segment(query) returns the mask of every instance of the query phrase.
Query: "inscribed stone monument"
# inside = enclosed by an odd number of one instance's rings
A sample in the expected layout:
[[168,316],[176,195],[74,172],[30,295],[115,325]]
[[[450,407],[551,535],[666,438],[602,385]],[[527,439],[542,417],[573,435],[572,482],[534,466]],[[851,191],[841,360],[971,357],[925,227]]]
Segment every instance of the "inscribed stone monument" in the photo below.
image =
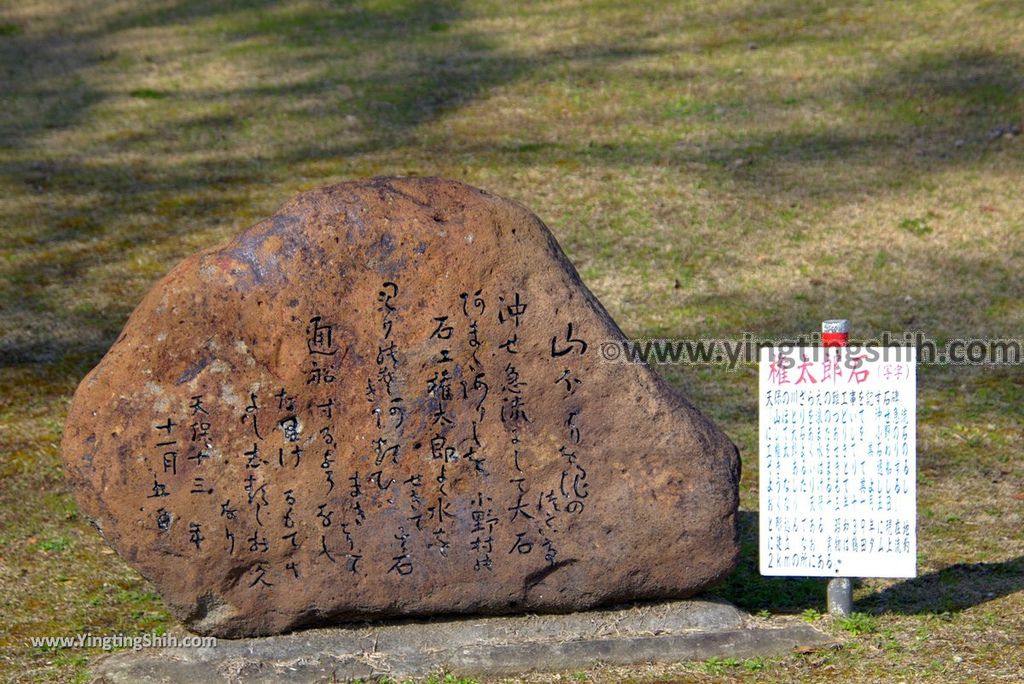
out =
[[101,363],[82,382],[72,402],[62,446],[68,478],[82,509],[116,551],[155,585],[174,614],[194,631],[228,637],[274,634],[305,625],[390,616],[576,610],[618,600],[693,595],[731,571],[737,556],[738,450],[718,428],[645,365],[602,362],[599,345],[625,339],[538,218],[513,202],[456,182],[433,179],[382,179],[342,184],[304,193],[233,240],[185,259],[147,294]]

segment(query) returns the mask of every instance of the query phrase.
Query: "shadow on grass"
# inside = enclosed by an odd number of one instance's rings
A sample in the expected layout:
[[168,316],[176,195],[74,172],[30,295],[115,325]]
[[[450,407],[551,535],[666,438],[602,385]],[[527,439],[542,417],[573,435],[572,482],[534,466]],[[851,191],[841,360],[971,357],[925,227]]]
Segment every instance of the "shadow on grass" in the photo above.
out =
[[[89,271],[125,260],[130,252],[172,244],[198,225],[229,219],[255,187],[289,178],[293,170],[311,161],[382,154],[407,146],[417,129],[500,88],[556,67],[582,83],[601,83],[629,60],[686,52],[689,48],[656,41],[686,27],[666,25],[650,32],[624,31],[527,53],[503,51],[490,34],[466,27],[467,11],[460,1],[371,4],[352,2],[293,7],[269,0],[232,0],[222,3],[179,1],[122,5],[97,3],[105,12],[88,16],[89,6],[73,8],[65,30],[42,33],[21,30],[0,38],[0,92],[10,105],[0,117],[1,145],[16,152],[0,162],[0,178],[39,196],[49,210],[5,217],[5,238],[16,250],[1,271],[13,296],[0,303],[0,323],[13,329],[34,318],[43,320],[38,333],[0,339],[0,366],[51,362],[73,354],[98,359],[116,336],[135,302],[119,299],[79,310],[69,307],[54,282],[69,290],[85,282]],[[478,139],[460,135],[432,144],[431,152],[469,164],[484,155],[503,169],[547,165],[554,158],[578,162],[580,167],[654,168],[674,165],[762,202],[762,198],[852,201],[916,182],[946,167],[978,165],[999,141],[990,139],[990,128],[1019,113],[1024,100],[1021,57],[982,48],[956,52],[928,52],[881,64],[873,75],[830,81],[828,92],[809,93],[807,99],[839,102],[845,115],[818,129],[778,132],[723,123],[697,146],[580,133],[579,139],[551,144],[544,132],[517,131],[518,143],[484,129]],[[111,47],[122,32],[177,25],[217,34],[226,59],[241,68],[267,63],[247,60],[254,50],[271,49],[278,77],[265,84],[173,91],[132,90],[131,78],[100,89],[90,72],[127,57]],[[776,46],[821,39],[810,30],[788,31],[792,24],[829,28],[828,4],[774,1],[737,16],[699,9],[684,20],[702,26],[739,22],[750,35],[703,47],[707,50],[741,49],[752,35],[764,53]],[[821,309],[815,289],[794,281],[792,298],[775,310],[761,310],[757,302],[725,300],[718,292],[697,303],[718,321],[738,320],[754,331],[816,330]],[[92,108],[109,98],[153,98],[153,109],[170,110],[177,103],[187,110],[130,127],[66,152],[47,142],[50,133],[87,124]],[[1003,278],[1006,270],[949,256],[934,269],[975,283],[978,289],[1022,296],[1018,280]],[[897,330],[908,318],[900,287],[880,271],[874,308],[881,320],[863,323]],[[684,115],[712,125],[718,108],[756,112],[781,106],[756,90],[738,102],[704,102]],[[274,133],[258,156],[242,150],[255,136],[247,127],[279,111],[293,116],[285,131]],[[954,281],[917,297],[920,312],[949,308]],[[732,403],[725,420],[756,421],[751,405]],[[639,65],[631,78],[665,79],[665,71]],[[364,124],[361,135],[343,135],[352,113]],[[48,336],[49,329],[89,331],[89,335]],[[222,157],[212,160],[202,154],[211,146],[222,149]],[[328,99],[340,86],[350,89],[351,97]],[[701,386],[687,391],[703,406]],[[176,150],[177,156],[152,153],[152,148]],[[682,91],[686,78],[664,84]],[[144,164],[121,160],[151,154]],[[214,104],[226,111],[193,111]],[[91,19],[75,26],[75,12]],[[39,157],[24,153],[36,145]]]
[[[960,611],[1024,590],[1024,555],[997,563],[959,563],[935,572],[899,582],[881,591],[856,601],[854,607],[856,611],[877,614],[938,614]],[[809,609],[825,612],[828,578],[808,577],[773,577],[760,575],[758,552],[758,512],[739,511],[741,555],[736,569],[731,576],[712,589],[712,593],[729,601],[750,613],[797,614]]]
[[[314,161],[386,152],[407,143],[407,133],[494,89],[561,60],[614,62],[653,52],[643,47],[611,44],[565,46],[531,55],[500,55],[488,35],[456,27],[465,12],[458,1],[374,3],[342,2],[317,7],[289,6],[269,0],[235,0],[225,3],[179,2],[71,8],[70,15],[82,15],[81,29],[71,18],[50,32],[18,30],[0,38],[0,89],[7,106],[0,117],[1,179],[37,198],[49,210],[8,216],[5,239],[16,252],[1,271],[13,296],[0,298],[0,324],[19,333],[0,338],[0,367],[52,362],[67,355],[88,354],[98,358],[114,339],[135,302],[111,301],[75,310],[53,283],[72,289],[91,271],[124,261],[132,251],[172,244],[201,223],[232,220],[250,189],[287,178],[295,168]],[[259,84],[217,89],[132,88],[131,77],[99,89],[93,69],[110,71],[118,60],[136,58],[111,47],[123,32],[181,24],[193,25],[198,35],[213,31],[239,69],[265,67],[267,58],[246,61],[253,41],[272,41],[278,46],[274,78]],[[149,101],[153,120],[96,135],[73,151],[47,143],[48,135],[89,125],[94,109],[110,99]],[[267,112],[284,112],[290,122],[256,156],[242,149],[252,142],[253,119],[268,125]],[[79,336],[47,336],[45,328],[88,332]],[[24,335],[25,321],[40,320],[39,330]],[[361,127],[359,135],[347,134],[353,114]],[[207,159],[211,147],[224,149],[223,158]],[[195,113],[210,106],[231,107],[231,111]],[[335,97],[339,88],[348,88],[349,98]],[[126,161],[144,154],[146,161]]]
[[938,571],[900,582],[857,602],[856,608],[865,612],[880,613],[915,614],[957,612],[1024,590],[1024,556],[1019,556],[1010,560],[993,563],[958,563]]
[[[499,154],[511,165],[527,167],[550,155],[587,165],[673,167],[699,170],[702,176],[758,198],[770,195],[797,200],[809,198],[836,202],[861,201],[865,194],[879,194],[917,186],[947,168],[977,168],[1008,143],[1000,133],[1020,124],[1020,111],[1024,104],[1024,58],[981,48],[948,52],[924,52],[883,65],[866,78],[830,82],[819,91],[803,95],[799,101],[841,104],[843,116],[830,124],[783,130],[761,129],[737,134],[726,117],[747,112],[777,113],[785,107],[770,96],[752,95],[738,101],[702,102],[686,117],[692,122],[719,128],[710,138],[666,144],[660,140],[640,142],[626,139],[551,142],[542,134],[535,140],[511,144],[500,142],[458,147],[458,151],[475,155]],[[1010,157],[1008,164],[1024,168],[1024,162]],[[657,70],[649,78],[664,79]]]
[[[63,358],[84,356],[97,361],[114,340],[135,302],[110,301],[84,306],[67,304],[54,282],[72,289],[91,270],[124,261],[130,251],[175,241],[194,228],[197,215],[209,222],[234,212],[248,188],[269,182],[276,171],[313,158],[351,154],[394,144],[393,137],[531,65],[482,63],[471,56],[472,51],[488,52],[489,44],[472,35],[464,41],[446,40],[443,33],[460,15],[460,3],[415,1],[363,7],[353,2],[272,14],[281,4],[268,0],[232,0],[221,4],[181,0],[169,3],[139,3],[122,7],[82,6],[69,11],[82,16],[81,28],[71,20],[49,31],[14,28],[0,39],[0,76],[0,154],[0,177],[53,208],[42,215],[34,211],[5,217],[5,246],[16,249],[1,271],[12,296],[0,298],[0,367],[59,362]],[[258,100],[287,108],[294,99],[319,95],[348,80],[369,93],[353,106],[372,124],[369,142],[339,145],[331,136],[298,137],[267,157],[229,151],[227,162],[196,158],[180,161],[162,153],[141,164],[116,159],[181,141],[177,154],[196,155],[213,144],[228,147],[245,142],[245,113],[195,113],[110,136],[95,151],[79,149],[70,154],[39,142],[56,131],[75,129],[88,121],[92,109],[110,98],[152,99],[154,108],[169,110],[182,98],[194,98],[196,107],[213,101]],[[118,32],[179,24],[220,21],[231,43],[259,37],[281,39],[295,47],[278,66],[281,72],[305,72],[309,62],[317,63],[316,76],[281,85],[181,95],[172,90],[97,88],[89,71],[129,55],[109,48]],[[431,49],[425,58],[395,60],[389,73],[364,74],[362,80],[342,75],[353,55],[391,52],[425,39]],[[323,120],[344,120],[347,111],[309,112]],[[40,148],[38,155],[23,153],[34,145]]]
[[758,544],[758,512],[739,511],[738,522],[740,534],[741,555],[735,571],[722,583],[711,589],[711,593],[718,595],[750,613],[765,611],[776,614],[799,613],[810,608],[824,612],[827,579],[800,577],[773,577],[761,575],[759,571]]

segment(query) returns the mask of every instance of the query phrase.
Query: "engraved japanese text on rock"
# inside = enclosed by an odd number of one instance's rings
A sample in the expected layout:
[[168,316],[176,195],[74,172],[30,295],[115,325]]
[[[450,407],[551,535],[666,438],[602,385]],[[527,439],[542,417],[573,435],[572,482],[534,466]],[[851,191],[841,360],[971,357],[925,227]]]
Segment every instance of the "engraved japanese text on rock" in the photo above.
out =
[[432,179],[385,179],[342,184],[302,194],[231,242],[184,260],[146,296],[107,355],[78,387],[62,442],[66,470],[81,507],[117,552],[154,583],[175,615],[196,631],[224,636],[273,634],[304,625],[383,616],[576,610],[620,599],[690,596],[725,575],[735,564],[738,455],[728,438],[645,365],[602,362],[599,345],[623,335],[580,279],[545,226],[522,206],[459,183]]

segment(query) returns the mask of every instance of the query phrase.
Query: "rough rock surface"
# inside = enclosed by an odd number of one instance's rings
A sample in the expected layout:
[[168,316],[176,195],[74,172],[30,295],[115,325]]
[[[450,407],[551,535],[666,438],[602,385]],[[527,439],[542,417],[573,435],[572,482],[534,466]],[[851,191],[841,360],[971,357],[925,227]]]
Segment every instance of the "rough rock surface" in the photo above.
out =
[[104,359],[80,384],[71,407],[62,444],[66,470],[80,505],[118,553],[154,583],[175,615],[195,631],[229,637],[274,634],[303,625],[400,615],[577,610],[616,600],[690,596],[731,571],[737,556],[738,454],[726,436],[646,366],[602,360],[603,345],[623,341],[622,333],[582,282],[546,227],[524,207],[460,183],[434,179],[384,179],[338,185],[302,194],[232,241],[185,259],[147,294]]

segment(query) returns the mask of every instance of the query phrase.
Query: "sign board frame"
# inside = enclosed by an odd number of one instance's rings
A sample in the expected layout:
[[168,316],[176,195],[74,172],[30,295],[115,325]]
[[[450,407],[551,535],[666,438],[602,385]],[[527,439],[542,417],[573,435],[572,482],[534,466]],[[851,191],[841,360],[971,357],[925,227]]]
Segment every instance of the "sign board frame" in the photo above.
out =
[[765,347],[759,354],[759,546],[761,575],[774,576],[865,577],[911,578],[916,576],[916,350],[912,347]]

